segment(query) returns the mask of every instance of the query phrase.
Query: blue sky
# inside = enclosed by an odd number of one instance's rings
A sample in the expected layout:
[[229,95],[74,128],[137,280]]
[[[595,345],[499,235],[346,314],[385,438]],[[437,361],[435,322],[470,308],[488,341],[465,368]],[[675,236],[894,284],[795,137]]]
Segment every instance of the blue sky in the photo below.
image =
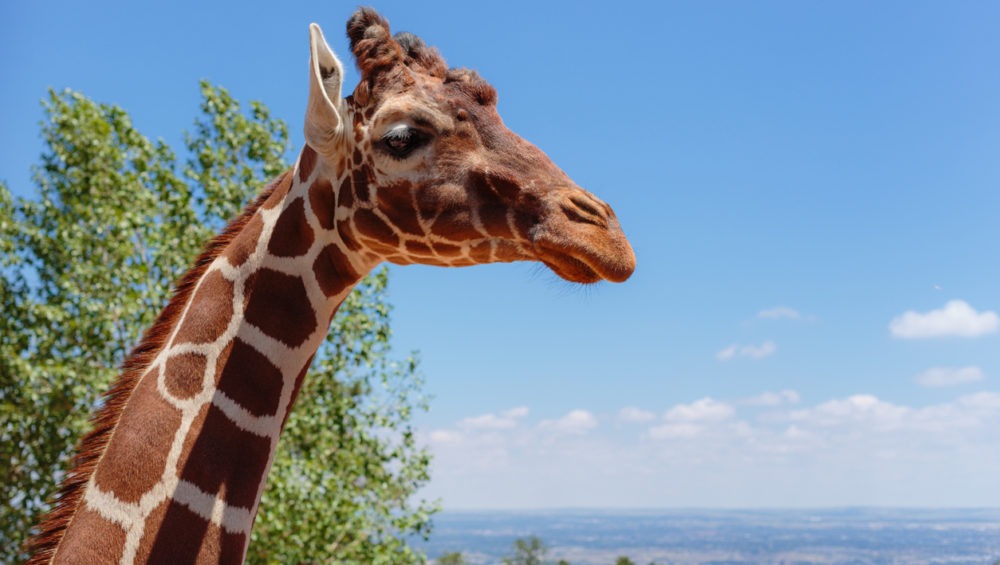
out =
[[[420,349],[433,409],[418,419],[424,439],[437,455],[429,496],[441,496],[447,508],[594,506],[632,507],[898,505],[961,506],[1000,505],[1000,384],[1000,258],[1000,103],[1000,5],[984,2],[539,3],[393,2],[373,2],[397,30],[413,31],[438,48],[452,65],[474,67],[497,87],[505,123],[548,153],[576,181],[613,205],[637,253],[638,271],[626,284],[577,289],[532,265],[502,265],[453,270],[419,267],[393,268],[391,286],[397,349]],[[18,195],[31,195],[30,168],[42,150],[37,131],[46,87],[69,88],[127,109],[142,132],[178,146],[197,111],[199,78],[227,87],[241,101],[260,100],[289,123],[296,152],[301,146],[308,52],[307,23],[321,23],[333,48],[351,68],[343,27],[352,4],[291,2],[278,8],[260,3],[4,3],[0,39],[0,175]]]

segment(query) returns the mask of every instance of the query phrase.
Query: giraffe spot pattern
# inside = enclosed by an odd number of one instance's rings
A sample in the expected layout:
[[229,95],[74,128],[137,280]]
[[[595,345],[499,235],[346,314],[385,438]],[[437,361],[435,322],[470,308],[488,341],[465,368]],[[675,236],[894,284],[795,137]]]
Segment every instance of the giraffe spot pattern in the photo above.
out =
[[230,264],[236,267],[243,265],[256,249],[264,224],[260,214],[255,214],[248,222],[241,232],[236,236],[226,249],[224,254]]
[[492,255],[492,246],[490,241],[486,240],[472,246],[470,250],[470,257],[478,263],[486,263],[491,261]]
[[269,416],[277,413],[283,381],[282,372],[269,359],[239,337],[219,355],[217,370],[218,379],[217,388],[242,407],[255,416]]
[[199,434],[191,434],[185,440],[180,459],[186,462],[178,471],[180,478],[192,483],[206,493],[219,493],[227,504],[250,509],[256,502],[260,480],[265,470],[270,451],[270,439],[243,431],[216,406],[210,404],[203,408],[192,424],[192,429],[200,430]]
[[395,248],[399,246],[399,238],[394,230],[383,220],[372,211],[367,209],[358,209],[354,215],[354,222],[357,229],[361,234],[385,245]]
[[132,503],[136,502],[157,483],[165,470],[168,450],[163,448],[170,445],[181,422],[181,412],[160,396],[157,390],[156,374],[151,372],[144,376],[133,392],[106,449],[102,464],[98,466],[94,476],[96,483],[101,490],[112,493],[122,501]]
[[228,321],[232,315],[233,289],[233,283],[223,277],[220,271],[213,271],[204,276],[191,302],[186,315],[176,337],[177,343],[210,343],[218,339],[224,333]]
[[419,221],[418,215],[411,198],[411,187],[409,183],[405,182],[378,189],[376,195],[379,209],[392,221],[394,226],[404,233],[417,236],[425,236],[424,231]]
[[379,241],[365,238],[365,245],[372,251],[384,257],[397,254],[399,250],[397,247],[385,244]]
[[[147,519],[143,535],[140,540],[135,563],[173,565],[179,563],[196,563],[241,564],[243,560],[243,549],[246,543],[245,535],[241,533],[236,534],[227,532],[218,526],[205,520],[183,505],[168,499],[156,508]],[[200,544],[191,544],[189,540],[200,540]],[[118,562],[116,558],[107,563]]]
[[450,257],[455,257],[461,255],[463,249],[459,246],[438,241],[432,243],[434,252],[441,256]]
[[353,208],[354,204],[354,197],[350,174],[343,179],[343,180],[337,193],[338,202],[338,206],[349,208]]
[[330,244],[319,253],[313,266],[313,270],[320,287],[326,296],[333,296],[341,292],[358,279],[360,275],[355,270],[344,252],[336,244]]
[[472,221],[469,211],[463,208],[454,207],[443,211],[435,220],[431,226],[431,232],[436,235],[446,238],[453,241],[466,241],[481,238],[482,234],[477,230]]
[[310,205],[313,213],[316,217],[321,227],[326,230],[332,230],[335,226],[334,217],[336,205],[335,201],[335,197],[331,183],[325,179],[320,179],[313,183],[309,190]]
[[479,218],[487,232],[492,236],[499,238],[509,239],[514,237],[507,220],[507,208],[493,205],[486,205],[479,208]]
[[[74,527],[67,530],[65,535],[60,542],[58,555],[54,562],[65,562],[90,564],[117,563],[124,549],[126,538],[126,532],[117,524],[109,521],[100,516],[97,512],[82,507],[73,518]],[[93,532],[100,532],[101,538],[101,543],[94,543]]]
[[361,251],[361,248],[357,241],[357,237],[352,226],[350,221],[345,219],[337,221],[337,229],[342,241],[349,250],[353,252]]
[[297,198],[287,206],[278,219],[268,245],[268,251],[278,257],[295,257],[305,254],[313,244],[314,234],[306,219],[304,202],[301,198]]
[[171,395],[182,400],[191,398],[198,394],[202,389],[207,360],[205,356],[197,353],[184,353],[169,358],[165,365],[164,374],[164,384]]
[[299,165],[299,181],[304,182],[309,178],[315,166],[317,159],[317,154],[310,146],[306,145],[301,152],[298,165]]
[[303,281],[298,277],[288,275],[272,269],[263,268],[249,276],[246,284],[248,303],[245,313],[245,319],[270,337],[279,341],[290,347],[296,347],[304,343],[317,327],[316,315],[310,302]]
[[405,249],[408,253],[426,256],[433,256],[434,252],[429,245],[421,241],[411,240],[405,240]]
[[521,249],[517,244],[507,241],[501,240],[496,243],[495,256],[498,261],[505,262],[511,262],[525,259],[525,255]]
[[355,198],[360,202],[367,202],[369,199],[369,191],[367,178],[367,174],[361,170],[354,170],[351,174]]

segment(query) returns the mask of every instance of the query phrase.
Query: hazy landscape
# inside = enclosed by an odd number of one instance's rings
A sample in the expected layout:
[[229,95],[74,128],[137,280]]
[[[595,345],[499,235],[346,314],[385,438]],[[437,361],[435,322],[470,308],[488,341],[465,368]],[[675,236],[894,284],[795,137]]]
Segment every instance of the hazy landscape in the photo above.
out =
[[844,564],[849,563],[909,563],[990,564],[1000,558],[1000,509],[884,509],[854,508],[810,510],[691,510],[603,511],[599,510],[443,512],[437,519],[431,541],[425,546],[430,559],[450,551],[461,551],[469,563],[484,564],[500,563],[516,538],[538,535],[550,548],[548,558],[554,562],[562,558],[573,564],[613,564],[618,556],[628,556],[638,565],[654,563],[691,564],[782,563]]

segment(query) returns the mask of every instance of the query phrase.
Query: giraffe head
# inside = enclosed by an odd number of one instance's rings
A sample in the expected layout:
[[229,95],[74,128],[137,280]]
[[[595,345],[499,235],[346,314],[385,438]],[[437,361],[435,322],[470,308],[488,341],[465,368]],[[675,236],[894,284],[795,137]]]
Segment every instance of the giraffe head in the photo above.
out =
[[317,171],[317,185],[332,192],[330,203],[337,208],[330,218],[348,247],[374,261],[386,260],[398,264],[418,263],[452,266],[524,260],[540,261],[569,282],[625,281],[635,269],[635,257],[611,207],[577,185],[539,149],[507,128],[497,113],[497,91],[470,69],[449,69],[437,51],[410,33],[391,35],[388,22],[371,9],[361,9],[348,20],[347,31],[361,78],[351,97],[341,98],[342,65],[327,45],[318,26],[311,25],[310,95],[305,123],[306,149],[299,167]]

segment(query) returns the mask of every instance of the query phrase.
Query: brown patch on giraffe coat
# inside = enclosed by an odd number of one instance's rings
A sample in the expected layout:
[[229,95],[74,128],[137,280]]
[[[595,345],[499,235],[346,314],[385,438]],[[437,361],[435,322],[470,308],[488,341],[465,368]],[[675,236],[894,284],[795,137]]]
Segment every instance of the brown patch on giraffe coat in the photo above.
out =
[[203,277],[197,290],[191,301],[176,337],[176,343],[210,343],[218,339],[224,332],[233,314],[233,300],[234,292],[233,283],[225,278],[220,271],[216,270],[209,273]]
[[522,260],[526,258],[524,253],[517,244],[509,241],[501,240],[496,242],[496,247],[494,255],[497,261],[504,262],[510,262]]
[[470,250],[470,257],[478,263],[486,263],[492,261],[492,246],[489,240],[485,240],[472,246]]
[[432,244],[434,252],[439,255],[447,257],[453,257],[461,255],[462,251],[461,247],[456,245],[445,243],[438,241],[434,241]]
[[74,526],[62,539],[57,557],[53,562],[59,562],[89,564],[118,563],[124,550],[126,534],[122,527],[101,517],[98,513],[87,508],[81,508],[73,518]]
[[360,209],[355,211],[354,216],[354,220],[355,226],[360,234],[393,248],[398,248],[400,243],[399,238],[391,226],[369,209]]
[[264,209],[271,209],[279,205],[286,197],[291,187],[294,178],[291,171],[288,171],[283,175],[274,183],[272,188],[261,206]]
[[355,200],[354,197],[352,184],[350,175],[347,175],[343,180],[336,195],[338,206],[348,208],[352,208]]
[[466,241],[483,237],[482,233],[478,231],[472,221],[470,213],[467,209],[455,207],[444,211],[435,219],[430,228],[432,233],[453,241]]
[[143,535],[140,540],[135,563],[173,565],[179,563],[195,563],[242,564],[246,539],[243,533],[230,533],[210,522],[206,521],[184,505],[168,499],[155,508],[146,520]]
[[424,236],[425,232],[420,224],[417,211],[414,206],[411,195],[411,184],[407,182],[402,182],[389,186],[379,188],[376,192],[377,204],[379,209],[392,221],[393,225],[406,234]]
[[360,202],[365,202],[369,201],[370,197],[367,174],[362,170],[356,169],[351,174],[355,198]]
[[304,283],[300,278],[282,273],[271,269],[264,268],[250,275],[247,281],[248,306],[245,312],[245,319],[267,335],[291,347],[298,347],[314,332],[317,326],[316,315],[309,300]]
[[359,280],[360,274],[356,272],[349,259],[337,245],[331,243],[321,251],[314,262],[313,268],[318,284],[326,296],[334,296]]
[[349,219],[345,219],[337,221],[337,230],[346,247],[351,251],[357,252],[362,249],[357,240],[357,236]]
[[332,185],[328,179],[318,179],[309,189],[310,206],[321,227],[326,230],[332,230],[335,226],[335,219],[336,203],[335,196]]
[[169,358],[165,365],[164,383],[169,393],[179,399],[188,399],[198,394],[203,389],[204,374],[207,363],[206,356],[196,353],[184,353]]
[[265,356],[240,338],[236,338],[220,355],[216,372],[218,376],[217,389],[255,416],[267,416],[277,414],[283,382],[282,372]]
[[390,255],[398,254],[400,250],[394,246],[386,245],[381,242],[371,239],[365,238],[363,241],[367,248],[384,257],[388,257]]
[[272,254],[279,257],[297,257],[307,253],[314,240],[314,234],[306,218],[303,198],[295,198],[282,212],[276,223],[268,245],[268,251]]
[[192,424],[191,431],[185,439],[181,454],[178,472],[181,479],[190,482],[205,492],[213,495],[219,492],[226,504],[251,509],[256,502],[260,484],[270,453],[270,440],[241,429],[212,403],[206,407],[202,409]]
[[479,217],[483,226],[490,235],[498,238],[507,239],[512,239],[514,235],[508,223],[507,216],[507,208],[493,205],[486,205],[479,208]]
[[135,503],[158,482],[164,471],[169,448],[181,423],[181,412],[162,398],[157,389],[156,374],[150,371],[139,383],[128,402],[129,409],[123,412],[117,428],[105,451],[102,463],[97,469],[94,476],[97,485],[101,490],[113,493],[124,502]]
[[434,252],[428,244],[421,241],[413,240],[405,240],[405,250],[409,253],[427,256],[434,256]]
[[255,214],[247,223],[245,227],[233,240],[225,250],[224,255],[232,266],[238,267],[245,263],[247,259],[251,256],[256,249],[264,225],[263,220],[260,214]]
[[309,145],[305,145],[300,155],[298,166],[299,181],[304,182],[308,179],[314,168],[317,160],[317,154]]

